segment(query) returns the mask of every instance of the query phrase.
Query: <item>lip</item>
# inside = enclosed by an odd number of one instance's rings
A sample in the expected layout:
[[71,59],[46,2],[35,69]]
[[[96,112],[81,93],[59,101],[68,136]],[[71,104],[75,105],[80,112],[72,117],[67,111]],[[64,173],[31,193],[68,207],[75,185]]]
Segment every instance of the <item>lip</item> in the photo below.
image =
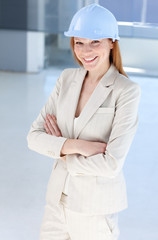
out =
[[[91,57],[85,59],[84,57],[83,59],[86,64],[87,63],[91,63],[95,61],[98,57],[99,56],[97,56],[93,58],[89,58]],[[88,60],[88,59],[92,59],[93,60]]]

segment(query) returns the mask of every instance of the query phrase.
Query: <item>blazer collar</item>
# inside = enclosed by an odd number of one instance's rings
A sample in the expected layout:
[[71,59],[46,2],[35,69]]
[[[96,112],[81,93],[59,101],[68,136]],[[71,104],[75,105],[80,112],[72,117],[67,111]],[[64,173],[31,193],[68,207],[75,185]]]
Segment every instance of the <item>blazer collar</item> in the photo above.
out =
[[108,70],[104,75],[100,81],[102,85],[108,87],[114,84],[117,74],[118,74],[118,70],[116,68],[112,63],[110,67]]
[[100,106],[105,100],[111,91],[116,78],[118,72],[114,65],[112,64],[108,70],[102,78],[94,90],[88,101],[81,112],[78,120],[76,124],[76,129],[74,133],[74,121],[76,110],[78,103],[83,82],[85,78],[87,72],[88,71],[83,68],[78,69],[78,70],[75,77],[71,84],[70,88],[71,88],[69,93],[70,93],[72,101],[71,104],[71,108],[70,106],[68,107],[67,118],[67,126],[70,138],[77,138],[84,127],[90,119]]
[[[118,73],[118,71],[114,65],[112,63],[110,67],[108,70],[103,76],[100,80],[100,82],[103,86],[107,86],[107,87],[113,84]],[[81,80],[83,84],[83,81],[87,73],[87,72],[88,71],[83,68],[78,69],[82,72],[80,72],[81,74],[81,79],[83,80]],[[74,78],[74,82],[80,83],[79,82],[77,77],[75,80]]]

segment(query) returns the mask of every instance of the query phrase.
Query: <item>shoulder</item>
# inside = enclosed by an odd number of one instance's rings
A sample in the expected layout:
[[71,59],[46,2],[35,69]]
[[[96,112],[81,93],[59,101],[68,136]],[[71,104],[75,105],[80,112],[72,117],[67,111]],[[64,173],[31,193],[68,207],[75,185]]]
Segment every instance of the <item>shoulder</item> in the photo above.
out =
[[68,69],[64,69],[60,76],[62,78],[66,78],[74,76],[73,77],[75,76],[73,75],[78,75],[79,74],[80,75],[81,74],[85,71],[84,68],[66,68]]
[[85,69],[83,68],[66,68],[68,69],[64,69],[60,75],[58,79],[58,80],[61,90],[67,91],[67,88],[68,90],[72,82],[77,81],[78,81],[79,78],[83,78],[81,77],[84,76],[85,72]]
[[115,82],[115,87],[118,91],[119,90],[120,93],[128,92],[132,92],[137,94],[138,95],[142,94],[141,93],[141,89],[138,83],[137,83],[133,81],[129,78],[118,72],[117,75]]
[[85,74],[85,72],[84,68],[66,68],[68,69],[64,69],[59,76],[56,82],[55,87],[56,90],[59,94],[59,91],[67,91],[69,88],[71,83],[80,77],[84,74]]

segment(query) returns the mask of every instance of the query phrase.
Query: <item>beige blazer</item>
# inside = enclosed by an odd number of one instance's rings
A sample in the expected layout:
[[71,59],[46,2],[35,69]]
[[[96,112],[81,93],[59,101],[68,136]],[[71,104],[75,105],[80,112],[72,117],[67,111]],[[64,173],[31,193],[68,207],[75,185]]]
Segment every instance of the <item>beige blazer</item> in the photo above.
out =
[[[68,188],[68,207],[75,211],[93,214],[109,214],[120,211],[127,208],[127,203],[126,186],[122,169],[136,130],[138,121],[137,113],[141,89],[138,85],[119,73],[113,64],[108,71],[101,79],[81,113],[76,125],[75,132],[73,126],[75,114],[78,102],[83,81],[87,71],[83,68],[65,69],[57,81],[52,93],[49,98],[46,104],[42,109],[39,115],[32,125],[27,137],[29,148],[42,154],[46,155],[55,159],[47,190],[47,194],[46,199],[49,204],[58,204],[64,187],[66,177],[70,172],[70,178]],[[90,157],[85,157],[79,154],[66,155],[66,162],[60,158],[60,151],[67,138],[76,138],[94,141],[98,141],[107,142],[107,147],[104,154],[97,154]],[[63,137],[58,137],[46,134],[43,125],[47,113],[56,115],[57,123],[61,131]]]

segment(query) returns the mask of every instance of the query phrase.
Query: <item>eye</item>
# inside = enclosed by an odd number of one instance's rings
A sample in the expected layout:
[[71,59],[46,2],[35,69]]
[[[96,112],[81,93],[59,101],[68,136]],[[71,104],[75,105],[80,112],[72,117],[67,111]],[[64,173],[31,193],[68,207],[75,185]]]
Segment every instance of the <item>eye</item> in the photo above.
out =
[[92,44],[96,44],[100,42],[99,40],[94,40],[93,39]]
[[79,41],[76,41],[75,44],[80,45],[84,44],[83,43]]

